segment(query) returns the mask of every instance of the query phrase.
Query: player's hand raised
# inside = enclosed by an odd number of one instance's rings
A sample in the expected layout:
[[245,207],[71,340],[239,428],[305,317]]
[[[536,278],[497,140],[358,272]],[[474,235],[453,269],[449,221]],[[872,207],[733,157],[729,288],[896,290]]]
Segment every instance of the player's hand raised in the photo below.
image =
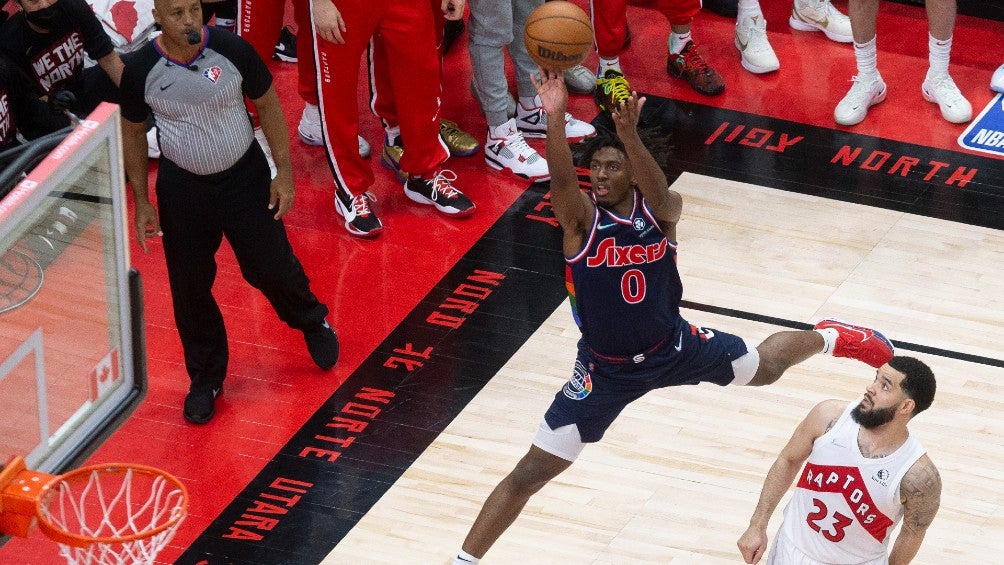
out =
[[568,99],[568,95],[564,80],[562,73],[542,68],[539,68],[539,77],[531,74],[531,79],[541,99],[542,108],[548,115],[560,116],[563,121],[566,110]]

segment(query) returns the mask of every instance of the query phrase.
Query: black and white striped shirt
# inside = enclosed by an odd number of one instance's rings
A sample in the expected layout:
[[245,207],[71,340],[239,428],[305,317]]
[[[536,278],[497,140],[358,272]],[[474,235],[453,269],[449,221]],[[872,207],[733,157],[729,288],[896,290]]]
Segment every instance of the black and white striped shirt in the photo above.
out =
[[212,174],[229,169],[247,152],[254,138],[252,125],[244,102],[244,94],[253,99],[263,96],[272,84],[272,76],[259,56],[247,42],[231,33],[213,28],[206,28],[202,46],[191,61],[177,61],[163,53],[154,42],[124,57],[125,67],[121,81],[122,114],[125,119],[134,122],[143,122],[151,110],[156,117],[162,156],[192,173],[201,175]]

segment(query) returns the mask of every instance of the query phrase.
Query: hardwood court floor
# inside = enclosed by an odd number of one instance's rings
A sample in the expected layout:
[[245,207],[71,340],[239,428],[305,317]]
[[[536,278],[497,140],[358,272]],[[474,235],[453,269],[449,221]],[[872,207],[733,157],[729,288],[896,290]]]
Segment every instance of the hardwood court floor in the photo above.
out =
[[[1004,482],[999,473],[1004,467],[1004,387],[1001,368],[913,350],[917,344],[953,352],[1000,357],[1004,334],[1004,234],[996,231],[684,173],[672,187],[684,195],[684,211],[679,230],[681,268],[687,301],[806,323],[833,315],[888,330],[904,354],[920,357],[934,369],[940,387],[934,405],[910,424],[941,472],[944,483],[942,507],[915,562],[920,564],[979,563],[1004,550]],[[775,386],[760,388],[679,387],[653,392],[627,408],[600,443],[587,447],[578,461],[530,501],[523,514],[487,555],[484,563],[742,563],[734,544],[746,527],[768,469],[800,420],[816,402],[833,397],[856,403],[874,376],[873,369],[858,362],[819,355],[789,371]],[[568,378],[578,335],[566,300],[333,551],[323,563],[445,563],[459,545],[488,493],[525,452],[552,397]],[[758,340],[785,327],[704,311],[685,310],[687,321]],[[772,540],[786,496],[769,525]]]

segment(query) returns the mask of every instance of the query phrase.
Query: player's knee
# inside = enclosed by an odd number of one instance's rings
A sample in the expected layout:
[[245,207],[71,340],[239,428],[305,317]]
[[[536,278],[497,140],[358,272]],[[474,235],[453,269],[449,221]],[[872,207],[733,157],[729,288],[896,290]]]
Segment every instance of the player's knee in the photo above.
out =
[[515,468],[505,479],[506,486],[517,495],[530,495],[535,493],[569,466],[571,462],[550,454],[540,449],[531,448],[530,452],[519,462]]

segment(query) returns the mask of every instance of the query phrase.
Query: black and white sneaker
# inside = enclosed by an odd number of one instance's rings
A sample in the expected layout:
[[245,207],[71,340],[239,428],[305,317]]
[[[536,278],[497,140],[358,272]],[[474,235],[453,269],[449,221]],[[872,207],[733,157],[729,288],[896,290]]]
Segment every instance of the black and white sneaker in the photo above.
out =
[[183,415],[185,420],[193,424],[204,424],[209,422],[213,418],[215,411],[215,399],[222,394],[223,389],[222,384],[218,388],[207,390],[190,390],[186,396],[184,403]]
[[283,27],[280,33],[279,41],[275,47],[273,55],[273,59],[285,62],[294,63],[298,62],[297,53],[297,38],[288,27]]
[[328,370],[336,364],[339,354],[339,342],[336,333],[326,320],[315,328],[303,331],[306,344],[309,353],[313,361],[323,370]]
[[435,173],[431,179],[416,177],[404,182],[404,192],[409,199],[418,203],[435,206],[437,210],[444,214],[455,217],[465,217],[473,214],[476,208],[475,204],[460,191],[451,184],[458,177],[452,170],[443,169]]
[[342,202],[341,198],[336,194],[334,199],[335,209],[345,220],[345,227],[352,235],[365,238],[376,237],[382,230],[382,224],[370,207],[370,201],[375,201],[376,197],[369,191],[364,193],[354,196],[348,206]]

